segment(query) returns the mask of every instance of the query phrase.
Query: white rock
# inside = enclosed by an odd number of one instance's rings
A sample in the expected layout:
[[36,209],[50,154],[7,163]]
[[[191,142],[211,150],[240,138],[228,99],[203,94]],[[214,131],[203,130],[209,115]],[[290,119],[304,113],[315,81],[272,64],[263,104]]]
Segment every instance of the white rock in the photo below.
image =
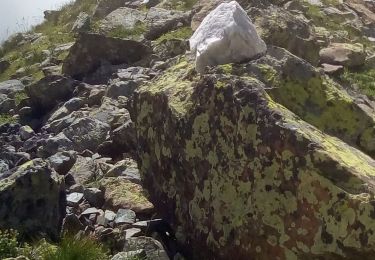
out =
[[190,46],[191,50],[196,56],[196,70],[201,73],[206,66],[211,66],[236,62],[241,62],[245,60],[257,57],[266,52],[267,48],[263,40],[259,37],[255,28],[247,14],[243,9],[236,1],[226,3],[222,3],[208,15],[204,19],[201,24],[190,39]]

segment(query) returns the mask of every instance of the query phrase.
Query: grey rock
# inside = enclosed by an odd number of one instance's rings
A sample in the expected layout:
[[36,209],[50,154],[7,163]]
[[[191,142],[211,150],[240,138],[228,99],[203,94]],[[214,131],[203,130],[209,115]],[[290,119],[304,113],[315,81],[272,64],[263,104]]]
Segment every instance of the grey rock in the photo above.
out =
[[116,213],[112,212],[114,211],[109,210],[105,210],[104,216],[106,220],[107,223],[113,222],[114,221],[116,217]]
[[56,65],[43,66],[43,62],[42,64],[42,71],[45,76],[56,75],[60,75],[61,73],[61,67]]
[[76,33],[88,31],[90,28],[91,21],[91,17],[86,13],[85,12],[81,12],[78,16],[72,27],[72,32]]
[[59,133],[58,135],[45,139],[43,144],[44,145],[39,147],[37,153],[38,157],[47,158],[60,151],[66,151],[73,150],[73,142],[69,139],[62,133]]
[[110,30],[115,28],[122,27],[127,30],[131,30],[133,29],[140,24],[145,23],[146,13],[143,12],[136,9],[125,7],[120,7],[109,14],[101,21],[100,25],[100,29],[104,31],[110,31]]
[[76,161],[74,165],[69,172],[69,173],[72,177],[74,181],[74,184],[78,184],[83,185],[93,181],[98,178],[102,175],[101,171],[96,162],[96,161],[89,157],[83,157],[79,155],[78,155]]
[[69,78],[59,75],[52,75],[46,77],[35,83],[27,87],[26,91],[34,107],[40,111],[41,110],[45,112],[51,109],[59,103],[59,102],[68,100],[70,98],[77,83],[73,80]]
[[104,202],[104,194],[100,189],[94,188],[88,188],[84,190],[84,195],[85,199],[89,202],[91,206],[99,208],[103,206]]
[[191,15],[188,11],[187,13],[180,11],[172,10],[168,10],[160,8],[151,7],[147,14],[147,20],[148,30],[145,35],[145,39],[154,40],[164,34],[177,28],[181,26],[190,26]]
[[70,194],[67,196],[67,203],[69,206],[76,207],[82,202],[84,196],[83,193],[79,193],[75,192]]
[[29,126],[25,125],[26,126],[22,126],[19,131],[20,136],[23,141],[24,139],[24,141],[29,139],[30,138],[35,135],[35,133],[33,129]]
[[72,141],[74,145],[75,151],[81,152],[87,149],[95,152],[98,146],[105,141],[108,132],[110,128],[109,125],[102,122],[96,119],[88,117],[87,118],[83,118],[75,120],[69,127],[63,130],[64,135]]
[[131,229],[126,229],[125,232],[126,233],[125,238],[128,239],[132,237],[134,237],[139,236],[142,232],[142,230],[138,228],[129,228]]
[[65,192],[63,180],[57,173],[48,167],[48,164],[40,159],[36,159],[14,169],[10,177],[0,180],[0,201],[8,203],[2,203],[0,209],[0,229],[15,229],[21,232],[21,236],[33,237],[42,233],[52,240],[56,240],[60,237],[60,233],[63,220],[65,216]]
[[158,241],[150,237],[147,237],[141,236],[139,237],[132,237],[127,240],[124,249],[125,253],[126,252],[137,250],[145,250],[146,254],[146,259],[159,260],[169,260],[169,258],[162,244]]
[[0,113],[1,113],[9,114],[11,109],[12,110],[16,108],[16,104],[14,99],[8,98],[8,96],[4,94],[0,94]]
[[65,218],[63,222],[63,232],[66,232],[72,234],[77,234],[80,230],[84,230],[84,226],[79,219],[75,214],[68,214]]
[[9,170],[9,166],[5,161],[0,159],[0,175],[8,171]]
[[135,223],[136,218],[136,214],[133,210],[127,209],[119,209],[116,215],[115,223],[118,224],[131,224]]
[[124,81],[118,80],[117,81],[113,81],[108,88],[106,95],[107,96],[114,99],[119,97],[120,96],[130,97],[134,92],[139,85],[138,83],[132,80],[128,81]]
[[93,215],[98,215],[102,212],[98,209],[93,207],[91,208],[89,208],[85,210],[80,214],[83,215],[90,215],[95,214]]
[[128,120],[121,126],[115,129],[111,134],[114,145],[120,149],[128,152],[135,151],[136,147],[137,147],[136,140],[136,134],[134,124],[131,120]]
[[48,160],[52,168],[57,172],[62,175],[64,175],[68,173],[75,163],[77,158],[76,153],[73,151],[66,151],[62,152],[59,152],[55,154],[48,158]]
[[144,249],[140,249],[138,250],[125,252],[121,252],[112,257],[111,260],[122,260],[139,259],[148,259],[147,256],[146,252]]
[[17,92],[23,91],[25,88],[24,84],[21,81],[17,80],[10,80],[6,81],[0,82],[0,94],[4,94],[10,96],[12,96]]

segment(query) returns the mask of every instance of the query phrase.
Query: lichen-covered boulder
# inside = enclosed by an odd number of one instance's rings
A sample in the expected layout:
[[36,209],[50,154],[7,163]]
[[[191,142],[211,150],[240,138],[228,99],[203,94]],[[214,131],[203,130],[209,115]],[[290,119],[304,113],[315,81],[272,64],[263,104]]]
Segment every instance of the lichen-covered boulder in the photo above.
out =
[[374,182],[375,178],[375,161],[358,150],[310,125],[276,102],[264,91],[265,85],[251,76],[234,76],[223,73],[206,74],[198,78],[193,71],[193,66],[182,60],[149,85],[141,87],[135,97],[133,115],[137,130],[139,164],[144,183],[155,206],[174,227],[178,241],[189,249],[189,259],[372,259],[375,252]]
[[201,73],[204,72],[205,67],[209,66],[234,62],[240,62],[257,57],[263,54],[267,49],[266,45],[258,35],[256,30],[250,19],[246,13],[236,1],[228,3],[221,3],[218,7],[208,14],[201,24],[190,39],[190,46],[191,50],[196,57],[196,70]]
[[10,176],[0,180],[0,229],[8,229],[10,228],[18,230],[22,235],[33,239],[42,234],[47,235],[50,239],[55,240],[59,239],[63,219],[65,215],[65,191],[63,178],[50,168],[46,162],[40,159],[36,159],[14,169]]
[[322,131],[335,136],[356,147],[375,158],[375,108],[363,102],[358,101],[347,93],[342,87],[329,78],[324,75],[310,64],[304,60],[293,55],[284,49],[275,47],[269,46],[267,54],[254,62],[250,62],[245,65],[231,66],[231,73],[243,76],[250,76],[255,77],[265,83],[267,93],[277,102],[281,104],[293,112],[307,122],[313,125]]

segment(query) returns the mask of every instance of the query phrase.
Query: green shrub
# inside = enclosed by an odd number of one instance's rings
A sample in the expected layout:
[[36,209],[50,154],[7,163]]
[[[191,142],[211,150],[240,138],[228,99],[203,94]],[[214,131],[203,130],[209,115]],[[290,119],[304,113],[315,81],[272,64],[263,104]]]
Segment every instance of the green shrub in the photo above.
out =
[[[0,114],[0,125],[2,125],[8,123],[15,123],[17,120],[10,115],[8,114]],[[6,232],[8,231],[3,231],[3,233]]]
[[93,240],[89,238],[83,238],[79,239],[69,236],[65,236],[55,251],[49,252],[45,255],[43,260],[105,260],[109,258],[106,252],[103,247]]
[[[17,231],[11,230],[0,231],[0,259],[3,259],[11,257],[16,257],[18,252],[18,248],[19,244],[17,239],[18,235]],[[1,117],[0,119],[0,126],[1,124]]]

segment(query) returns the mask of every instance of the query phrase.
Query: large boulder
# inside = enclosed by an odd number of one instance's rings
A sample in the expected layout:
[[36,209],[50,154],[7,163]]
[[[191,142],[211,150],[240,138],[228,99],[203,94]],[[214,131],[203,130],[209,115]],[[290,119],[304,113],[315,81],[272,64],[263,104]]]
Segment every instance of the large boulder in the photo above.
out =
[[86,75],[93,72],[100,67],[103,63],[107,63],[115,65],[120,64],[133,64],[149,56],[151,52],[150,48],[137,41],[125,40],[117,38],[107,37],[103,35],[88,33],[82,33],[70,50],[68,57],[64,60],[63,67],[63,73],[71,76],[77,79],[81,79]]
[[53,170],[49,167],[47,163],[39,159],[36,159],[20,166],[12,171],[10,176],[4,179],[0,179],[0,229],[7,229],[11,228],[17,230],[24,236],[34,239],[40,235],[45,234],[51,239],[55,240],[59,238],[63,219],[65,215],[65,196],[64,183],[61,177]]
[[[156,208],[176,230],[176,238],[189,249],[189,259],[372,259],[375,252],[375,222],[373,197],[375,193],[374,181],[375,161],[358,150],[310,125],[276,102],[263,90],[268,87],[251,76],[231,76],[218,70],[198,78],[191,73],[194,67],[183,60],[153,82],[140,88],[135,97],[133,115],[137,131],[139,164],[144,183]],[[330,99],[336,99],[337,95],[331,95]]]
[[247,14],[237,2],[233,1],[229,3],[222,3],[206,17],[190,39],[190,47],[192,51],[196,56],[196,71],[203,72],[206,66],[209,66],[234,62],[241,62],[245,60],[257,57],[266,52],[267,46],[259,37],[255,28]]

